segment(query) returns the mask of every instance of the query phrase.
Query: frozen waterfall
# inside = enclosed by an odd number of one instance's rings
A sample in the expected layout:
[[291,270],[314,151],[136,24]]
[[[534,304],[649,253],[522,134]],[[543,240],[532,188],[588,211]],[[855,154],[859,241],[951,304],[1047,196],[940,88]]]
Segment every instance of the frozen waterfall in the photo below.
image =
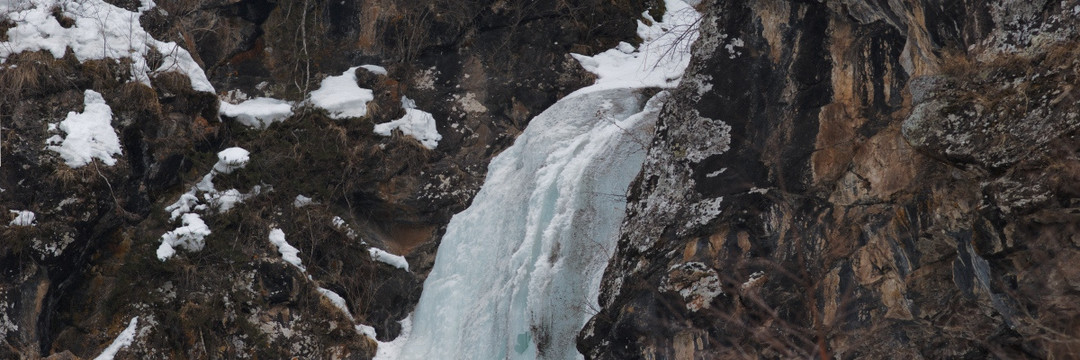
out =
[[586,69],[598,75],[597,83],[564,98],[533,119],[514,144],[491,161],[484,184],[469,208],[451,218],[415,312],[403,322],[403,337],[381,345],[376,359],[575,359],[583,357],[576,351],[575,338],[589,317],[599,310],[596,300],[602,273],[615,247],[625,210],[625,194],[631,180],[640,171],[666,91],[649,99],[642,89],[675,87],[689,62],[690,45],[696,38],[698,13],[683,0],[665,0],[666,14],[661,22],[642,14],[649,22],[639,22],[638,35],[643,41],[637,48],[626,43],[595,56],[574,55]]
[[470,207],[451,220],[415,313],[410,337],[401,349],[400,359],[570,359],[580,357],[574,344],[576,334],[595,311],[600,278],[616,242],[625,207],[625,191],[641,167],[659,107],[659,96],[648,102],[638,90],[613,89],[579,95],[560,101],[534,119],[514,144],[491,162],[485,183]]

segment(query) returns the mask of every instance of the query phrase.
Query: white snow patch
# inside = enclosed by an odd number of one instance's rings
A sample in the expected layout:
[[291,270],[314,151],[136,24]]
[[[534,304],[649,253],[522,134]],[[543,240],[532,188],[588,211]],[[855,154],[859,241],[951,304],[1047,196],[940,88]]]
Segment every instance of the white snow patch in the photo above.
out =
[[381,124],[374,125],[374,133],[384,136],[391,136],[394,129],[398,129],[404,134],[420,141],[424,147],[432,150],[436,148],[442,137],[438,132],[435,120],[432,114],[416,109],[416,105],[414,101],[404,96],[401,99],[402,108],[407,112],[402,118]]
[[301,208],[309,205],[316,204],[312,198],[302,195],[297,195],[292,205],[296,208]]
[[309,101],[312,105],[327,110],[331,118],[342,119],[353,117],[362,117],[366,115],[367,103],[375,99],[372,90],[359,87],[355,73],[357,67],[352,67],[341,75],[328,77],[322,81],[319,89],[310,93]]
[[359,324],[355,326],[356,331],[374,340],[377,339],[377,332],[374,327],[362,324]]
[[[214,176],[215,178],[218,173],[219,172],[212,168],[210,172],[205,175],[199,182],[194,185],[192,192],[196,191],[211,192],[216,191],[213,182]],[[218,165],[215,163],[215,167]]]
[[351,319],[353,318],[350,311],[347,306],[345,299],[335,292],[331,290],[325,288],[319,287],[317,290],[329,301],[337,308],[347,315]]
[[214,166],[214,170],[221,173],[227,174],[231,173],[237,169],[243,168],[249,162],[249,152],[243,148],[237,147],[231,147],[218,152],[217,156],[219,160]]
[[47,140],[49,150],[58,152],[69,167],[76,168],[86,165],[95,158],[110,166],[114,165],[117,161],[111,155],[118,155],[122,153],[120,142],[116,132],[111,125],[112,115],[111,109],[104,100],[101,94],[91,90],[84,90],[84,113],[69,112],[66,119],[59,123],[57,129],[65,133],[65,137],[56,134]]
[[384,75],[384,76],[388,74],[388,72],[384,67],[375,65],[361,65],[360,68],[362,68],[374,74],[379,75]]
[[[411,336],[413,326],[413,314],[410,314],[404,319],[398,322],[401,326],[401,331],[398,337],[391,341],[387,342],[378,342],[377,353],[373,360],[398,360],[402,351]],[[373,335],[371,338],[376,339]],[[373,328],[371,332],[375,332]]]
[[[188,213],[199,210],[199,201],[194,192],[189,192],[181,195],[179,199],[171,205],[166,207],[165,210],[170,212],[170,220],[174,221],[182,215]],[[206,208],[204,204],[202,208]]]
[[17,210],[10,210],[11,213],[15,214],[14,219],[8,224],[11,226],[33,226],[36,216],[34,212],[26,210],[19,211]]
[[[332,219],[332,223],[334,227],[345,232],[348,238],[354,240],[359,237],[356,231],[351,228],[345,220],[338,216],[334,216]],[[367,243],[362,241],[363,245]]]
[[338,216],[334,216],[332,219],[332,224],[336,227],[340,228],[347,225],[345,221],[345,220]]
[[220,104],[220,114],[230,117],[236,118],[241,124],[258,129],[263,129],[275,122],[280,122],[292,115],[293,103],[282,100],[264,97],[259,97],[234,104],[223,101]]
[[[142,12],[155,6],[152,1],[142,2],[138,12],[131,12],[102,0],[27,0],[0,2],[0,8],[15,25],[7,31],[8,40],[0,43],[0,63],[6,62],[11,55],[28,51],[47,50],[56,58],[62,58],[69,47],[80,62],[109,58],[115,59],[128,58],[132,60],[131,69],[133,80],[149,85],[149,74],[172,71],[178,71],[189,76],[193,90],[208,92],[215,92],[204,72],[185,49],[174,43],[155,40],[144,30],[139,19]],[[150,49],[155,49],[164,57],[161,65],[156,69],[150,69],[145,57]],[[74,25],[65,29],[52,14],[53,8],[60,8],[63,15],[74,20]]]
[[[325,288],[320,287],[316,290],[322,295],[333,305],[345,314],[349,319],[355,323],[355,319],[351,313],[344,298],[335,292]],[[354,330],[358,333],[364,335],[377,342],[377,333],[373,326],[362,324],[354,324]],[[379,348],[381,348],[383,343],[379,342]],[[402,334],[405,333],[404,327]]]
[[372,259],[395,267],[407,271],[409,266],[407,260],[402,256],[389,253],[384,250],[373,247],[369,247],[369,253]]
[[571,96],[583,93],[615,88],[632,88],[655,87],[669,88],[677,86],[684,71],[689,64],[691,46],[698,37],[697,21],[701,15],[688,4],[680,0],[665,0],[666,11],[662,21],[655,20],[646,12],[642,14],[652,25],[639,20],[637,33],[644,40],[635,50],[631,44],[620,43],[617,47],[593,56],[571,54],[587,70],[599,76],[594,85],[575,91]]
[[154,8],[158,5],[152,0],[140,0],[140,5],[138,9],[137,7],[137,12],[141,14],[142,13],[146,11]]
[[189,251],[200,251],[205,245],[204,238],[212,233],[209,228],[197,213],[188,213],[182,215],[182,226],[166,233],[162,237],[162,242],[156,252],[159,260],[163,261],[175,254],[175,247],[179,246]]
[[[220,192],[211,192],[204,194],[204,198],[209,205],[220,213],[224,213],[230,211],[235,205],[244,202],[253,195],[249,194],[244,194],[236,189],[230,189]],[[252,193],[257,194],[259,190],[256,190]]]
[[421,110],[406,108],[406,114],[402,118],[385,123],[374,125],[374,133],[384,136],[391,136],[394,129],[398,129],[404,134],[412,137],[420,141],[423,146],[428,149],[435,149],[442,137],[437,130],[435,119],[430,113]]
[[[205,212],[211,209],[216,209],[218,213],[223,213],[228,211],[238,204],[262,192],[262,186],[254,186],[249,194],[245,194],[236,189],[230,189],[223,191],[217,191],[213,183],[213,178],[219,173],[230,173],[245,166],[250,159],[248,151],[238,147],[234,147],[223,150],[218,153],[218,161],[212,170],[207,174],[187,192],[181,195],[176,202],[166,207],[165,211],[170,212],[170,220],[174,221],[178,218],[182,218],[182,226],[163,235],[162,242],[157,251],[158,258],[163,261],[175,254],[175,247],[179,245],[190,251],[200,251],[204,245],[203,239],[211,233],[197,212]],[[201,192],[203,200],[198,199]]]
[[275,228],[270,231],[269,236],[269,241],[277,247],[278,251],[281,255],[283,260],[297,267],[302,271],[306,271],[305,267],[302,264],[301,260],[298,256],[299,250],[294,247],[287,242],[283,231]]
[[113,360],[118,351],[131,345],[135,338],[136,328],[137,330],[138,317],[134,317],[129,322],[129,324],[105,350],[94,359],[97,360]]

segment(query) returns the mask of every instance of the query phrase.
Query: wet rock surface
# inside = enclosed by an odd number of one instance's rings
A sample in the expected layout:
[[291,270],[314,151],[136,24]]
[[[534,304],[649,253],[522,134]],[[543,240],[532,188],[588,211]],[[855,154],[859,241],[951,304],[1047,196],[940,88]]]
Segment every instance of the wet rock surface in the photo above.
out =
[[[1080,341],[1079,293],[1070,280],[1077,274],[1068,263],[1080,253],[1072,234],[1076,228],[1077,132],[1075,26],[1080,20],[1075,1],[962,1],[759,1],[708,1],[692,65],[663,111],[645,167],[629,191],[628,215],[616,255],[606,271],[600,299],[601,311],[583,328],[577,347],[588,358],[618,359],[807,358],[1032,358],[1071,357]],[[717,134],[702,139],[703,129],[717,129]]]

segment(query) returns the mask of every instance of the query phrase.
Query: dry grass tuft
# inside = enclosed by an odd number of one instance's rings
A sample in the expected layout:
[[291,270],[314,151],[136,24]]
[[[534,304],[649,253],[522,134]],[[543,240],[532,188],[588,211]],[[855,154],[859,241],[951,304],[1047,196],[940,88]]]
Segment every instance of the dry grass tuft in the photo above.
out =
[[132,111],[141,114],[139,115],[160,117],[162,113],[162,109],[158,99],[158,94],[154,89],[144,84],[136,82],[130,82],[121,86],[119,90],[119,101],[112,105],[115,111]]
[[56,4],[51,10],[52,15],[59,23],[63,28],[70,28],[75,25],[75,20],[72,18],[65,15],[61,6]]
[[1052,106],[1071,95],[1071,89],[1080,85],[1080,49],[1077,42],[1066,42],[1049,48],[1042,52],[1033,55],[1017,54],[1001,54],[987,61],[980,61],[965,53],[957,51],[945,52],[942,56],[941,70],[950,83],[949,87],[958,90],[959,103],[982,109],[982,113],[997,114],[999,119],[1023,118],[1033,108],[1040,106],[1049,98]]
[[430,159],[432,151],[428,149],[418,140],[395,129],[392,134],[391,138],[395,145],[394,147],[399,149],[395,152],[404,153],[403,160],[410,164],[417,165],[424,164]]
[[154,47],[149,47],[144,57],[146,61],[146,65],[148,69],[153,70],[159,69],[160,67],[164,65],[164,55],[158,50]]
[[[66,189],[72,189],[72,187],[81,184],[91,184],[98,183],[101,178],[95,169],[98,164],[90,164],[77,168],[72,168],[61,162],[56,163],[50,176],[50,180],[54,181],[59,185]],[[98,160],[92,160],[97,162]]]
[[4,68],[0,73],[0,89],[7,94],[22,94],[25,89],[32,89],[40,87],[39,70],[36,66],[29,64],[21,64],[15,63]]
[[77,183],[81,175],[77,170],[72,168],[65,165],[57,165],[54,169],[51,177],[65,187],[73,184]]
[[114,88],[131,78],[131,63],[130,59],[122,59],[118,60],[108,59],[102,59],[98,60],[88,60],[82,63],[80,74],[89,80],[91,89],[99,89]]
[[974,65],[975,59],[970,55],[965,52],[955,49],[950,48],[943,51],[941,55],[941,68],[942,73],[951,76],[969,76],[975,69]]
[[9,19],[4,18],[0,20],[0,41],[8,41],[8,37],[7,32],[10,28],[15,27],[15,23]]
[[[0,89],[4,94],[30,96],[55,92],[74,84],[74,80],[69,77],[78,70],[79,63],[70,52],[64,58],[56,59],[48,51],[20,52],[9,57],[7,63],[0,67]],[[5,100],[15,100],[19,96],[7,96]]]
[[163,96],[173,96],[186,93],[192,89],[190,80],[187,75],[174,71],[155,74],[151,77],[151,83],[154,89],[156,89],[161,92]]

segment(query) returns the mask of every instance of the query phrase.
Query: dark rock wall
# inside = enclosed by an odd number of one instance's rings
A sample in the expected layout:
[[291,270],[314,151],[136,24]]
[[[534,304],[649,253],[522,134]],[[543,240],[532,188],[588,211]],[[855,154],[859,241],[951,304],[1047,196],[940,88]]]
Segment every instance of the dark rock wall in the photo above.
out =
[[599,312],[582,331],[578,348],[589,358],[622,359],[805,358],[1070,358],[1080,344],[1080,289],[1073,263],[1080,253],[1074,234],[1077,229],[1077,97],[1073,91],[1080,74],[1075,31],[1080,11],[1075,1],[719,1],[702,4],[705,14],[691,67],[663,112],[645,167],[629,192],[630,205],[618,249],[604,276]]

